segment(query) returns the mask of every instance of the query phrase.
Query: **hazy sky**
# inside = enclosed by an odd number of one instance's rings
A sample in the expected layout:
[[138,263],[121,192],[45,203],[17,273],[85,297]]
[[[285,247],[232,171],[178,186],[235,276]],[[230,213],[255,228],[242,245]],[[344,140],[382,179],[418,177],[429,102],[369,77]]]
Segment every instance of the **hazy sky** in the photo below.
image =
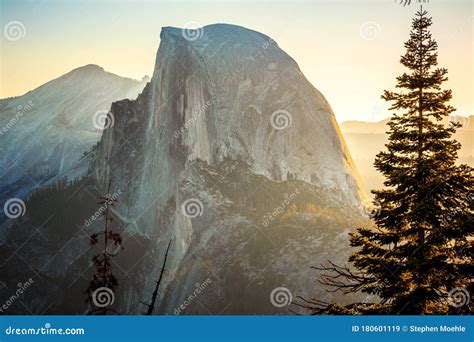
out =
[[[306,76],[327,98],[340,122],[346,120],[379,120],[387,116],[386,105],[379,99],[384,89],[393,89],[395,78],[403,70],[399,64],[399,57],[404,51],[403,44],[408,38],[411,19],[419,4],[413,0],[411,6],[403,7],[395,0],[354,1],[225,1],[215,2],[193,1],[67,1],[31,0],[19,1],[1,0],[1,41],[0,98],[20,95],[77,67],[87,64],[98,64],[106,70],[122,76],[140,78],[146,74],[151,76],[161,27],[166,26],[182,27],[191,22],[203,25],[221,22],[241,25],[269,35],[289,54],[295,59]],[[432,32],[439,45],[439,64],[449,69],[449,85],[454,91],[453,105],[463,114],[474,114],[473,105],[473,29],[474,17],[472,0],[431,0],[424,6],[434,18]],[[6,26],[13,21],[20,21],[22,34],[19,40],[6,40]]]

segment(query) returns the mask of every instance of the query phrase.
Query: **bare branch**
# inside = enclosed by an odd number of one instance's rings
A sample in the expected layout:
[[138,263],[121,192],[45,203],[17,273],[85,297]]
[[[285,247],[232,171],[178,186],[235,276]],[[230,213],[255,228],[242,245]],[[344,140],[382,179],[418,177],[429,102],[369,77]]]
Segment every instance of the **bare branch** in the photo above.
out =
[[148,307],[147,311],[144,315],[152,315],[152,314],[154,310],[159,287],[164,273],[165,268],[168,255],[172,240],[170,240],[165,254],[163,263],[158,281],[156,281],[156,285],[153,293],[152,294],[151,304],[147,304],[143,302],[140,303],[142,303]]

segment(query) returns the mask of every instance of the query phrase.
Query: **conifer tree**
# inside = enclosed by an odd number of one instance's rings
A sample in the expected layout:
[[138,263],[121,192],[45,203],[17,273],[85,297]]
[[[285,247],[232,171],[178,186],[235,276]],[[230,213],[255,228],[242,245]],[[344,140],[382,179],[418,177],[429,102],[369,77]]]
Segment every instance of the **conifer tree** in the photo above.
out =
[[118,314],[118,312],[110,307],[115,300],[115,296],[114,292],[118,285],[117,279],[112,271],[112,258],[117,254],[110,249],[123,248],[121,234],[110,229],[109,224],[114,221],[110,214],[110,209],[117,200],[115,196],[110,194],[111,182],[109,182],[107,194],[100,197],[99,206],[100,204],[99,212],[102,216],[104,220],[104,229],[101,231],[90,236],[90,242],[91,246],[96,246],[102,244],[102,248],[100,252],[94,255],[92,259],[95,271],[86,291],[87,295],[86,303],[93,304],[94,308],[87,314],[98,314],[105,315],[109,312]]
[[382,98],[392,103],[390,110],[395,111],[389,123],[389,141],[385,150],[376,156],[375,167],[385,176],[384,189],[372,191],[380,211],[374,218],[375,228],[360,228],[350,236],[351,246],[358,249],[348,259],[356,269],[332,264],[315,268],[325,272],[320,282],[330,287],[329,291],[341,291],[346,294],[360,292],[365,293],[371,299],[347,305],[304,299],[301,305],[316,314],[439,314],[472,312],[469,302],[473,287],[473,186],[472,167],[455,164],[460,144],[451,137],[460,125],[454,122],[447,126],[443,122],[455,109],[448,103],[452,96],[452,91],[440,88],[447,79],[447,69],[437,67],[437,45],[429,31],[432,20],[422,8],[415,14],[409,39],[405,44],[406,52],[399,61],[408,70],[396,79],[399,92],[385,91]]

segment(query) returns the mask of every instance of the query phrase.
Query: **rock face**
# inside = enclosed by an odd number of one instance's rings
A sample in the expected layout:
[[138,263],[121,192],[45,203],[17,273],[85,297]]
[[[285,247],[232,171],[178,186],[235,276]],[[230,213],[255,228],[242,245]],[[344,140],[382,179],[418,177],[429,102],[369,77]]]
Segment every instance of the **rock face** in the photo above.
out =
[[[140,301],[149,302],[161,269],[164,251],[171,239],[172,243],[155,310],[159,314],[288,314],[288,302],[297,296],[330,300],[327,291],[316,283],[317,273],[309,267],[328,261],[345,262],[349,253],[348,232],[367,221],[358,207],[365,196],[329,105],[324,98],[303,76],[296,63],[268,36],[237,26],[218,24],[190,32],[168,27],[163,29],[153,77],[136,100],[126,99],[112,103],[110,111],[114,124],[102,133],[99,144],[78,164],[59,150],[76,140],[96,142],[98,135],[89,124],[91,115],[114,99],[103,96],[111,92],[117,97],[140,86],[128,88],[129,82],[124,80],[119,91],[113,79],[97,82],[102,92],[87,85],[78,93],[72,88],[84,78],[75,76],[76,71],[39,89],[45,102],[46,121],[36,121],[28,111],[28,125],[14,127],[22,134],[45,135],[50,148],[47,154],[39,150],[27,160],[39,170],[40,161],[47,160],[46,170],[80,170],[81,178],[71,182],[62,181],[28,196],[25,216],[5,221],[10,227],[0,246],[0,302],[6,302],[17,289],[17,284],[32,278],[35,284],[8,306],[8,314],[78,314],[88,312],[84,292],[93,274],[92,259],[97,251],[89,246],[89,236],[104,229],[97,203],[109,186],[118,201],[111,209],[113,220],[109,227],[122,235],[124,248],[113,259],[113,272],[118,280],[113,309],[124,314],[140,314],[144,309]],[[8,172],[2,181],[14,190],[16,179]],[[13,158],[13,149],[2,143],[8,157],[2,161],[2,167]],[[2,109],[11,111],[17,104],[15,99],[4,102]],[[65,111],[65,120],[56,117],[74,104],[81,111]],[[66,130],[69,122],[77,123],[76,129]],[[94,75],[98,69],[87,67]]]
[[152,80],[135,101],[123,100],[112,104],[115,125],[103,133],[92,169],[92,176],[102,193],[111,182],[113,192],[120,190],[122,194],[113,210],[119,225],[132,237],[148,241],[145,253],[131,272],[134,276],[121,282],[120,302],[123,310],[130,312],[153,291],[154,276],[160,272],[162,254],[168,241],[172,239],[171,259],[160,296],[159,313],[235,314],[288,313],[287,308],[272,304],[270,296],[274,288],[285,287],[294,295],[312,296],[322,294],[309,267],[327,260],[342,261],[348,256],[347,233],[364,219],[357,208],[365,197],[359,178],[327,100],[306,80],[295,62],[270,37],[238,26],[215,24],[191,32],[169,27],[163,28]]
[[[163,198],[165,189],[174,196],[179,175],[191,161],[198,159],[212,165],[222,161],[227,157],[245,160],[254,172],[276,181],[298,179],[330,190],[335,189],[344,202],[355,204],[363,196],[358,177],[329,105],[322,95],[305,78],[294,61],[267,36],[238,26],[219,24],[204,27],[202,37],[193,41],[186,40],[178,28],[163,28],[152,81],[136,101],[123,101],[114,103],[111,110],[115,116],[116,126],[105,131],[100,146],[100,160],[111,158],[108,163],[97,162],[93,175],[102,183],[116,174],[119,181],[132,179],[137,191],[129,191],[129,196],[134,196],[132,206],[142,207],[156,197],[154,190],[159,189]],[[134,222],[133,215],[124,215]]]
[[[67,176],[71,179],[84,175],[89,165],[78,160],[101,138],[101,115],[107,113],[112,102],[125,98],[136,98],[146,83],[121,77],[104,71],[101,67],[94,65],[87,65],[76,69],[29,92],[22,96],[0,100],[0,204],[2,205],[8,198],[17,197],[24,200],[30,191],[55,181],[60,177]],[[4,219],[2,211],[0,211],[0,222]]]

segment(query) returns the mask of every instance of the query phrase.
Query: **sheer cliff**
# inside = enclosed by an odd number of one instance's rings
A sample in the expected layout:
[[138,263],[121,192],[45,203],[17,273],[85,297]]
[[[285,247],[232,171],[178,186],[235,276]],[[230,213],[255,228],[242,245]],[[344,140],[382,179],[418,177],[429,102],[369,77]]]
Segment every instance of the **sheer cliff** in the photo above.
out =
[[[173,262],[167,278],[168,289],[162,300],[162,311],[171,312],[193,291],[195,284],[211,278],[216,289],[200,296],[201,304],[193,303],[186,312],[206,313],[202,307],[226,310],[230,313],[274,312],[268,300],[271,289],[285,283],[294,287],[296,293],[304,294],[312,283],[304,278],[309,266],[331,256],[339,258],[342,250],[347,249],[346,234],[361,217],[357,208],[364,197],[358,176],[329,105],[321,93],[308,82],[293,59],[289,56],[270,38],[260,33],[233,25],[218,24],[207,26],[189,37],[179,28],[163,27],[153,78],[136,101],[122,100],[112,105],[116,125],[104,132],[99,147],[98,157],[93,168],[93,176],[103,190],[110,181],[114,190],[121,189],[123,193],[114,211],[131,233],[160,239],[159,248],[163,248],[167,238],[173,239]],[[262,224],[280,206],[282,213],[268,223]]]
[[[111,228],[122,235],[123,247],[111,263],[119,284],[114,294],[113,309],[126,314],[138,314],[145,309],[140,302],[149,300],[161,270],[163,254],[170,239],[172,243],[155,310],[157,314],[287,314],[289,306],[272,300],[275,289],[285,288],[291,296],[308,296],[329,300],[328,294],[316,281],[317,273],[309,267],[328,261],[345,262],[349,251],[348,233],[368,219],[360,209],[365,197],[358,175],[328,103],[323,96],[303,75],[296,62],[268,36],[239,26],[217,24],[191,31],[168,27],[163,28],[152,79],[135,100],[127,99],[114,102],[109,111],[114,123],[104,130],[97,146],[90,154],[89,173],[79,181],[60,184],[29,197],[26,215],[13,222],[6,244],[0,246],[1,271],[9,277],[9,287],[34,276],[36,288],[25,295],[21,303],[35,313],[83,313],[88,309],[83,294],[92,276],[91,260],[94,253],[88,243],[90,235],[103,229],[102,218],[92,219],[98,211],[99,196],[105,194],[108,186],[118,200],[111,209]],[[22,313],[25,307],[18,304],[9,309]]]

